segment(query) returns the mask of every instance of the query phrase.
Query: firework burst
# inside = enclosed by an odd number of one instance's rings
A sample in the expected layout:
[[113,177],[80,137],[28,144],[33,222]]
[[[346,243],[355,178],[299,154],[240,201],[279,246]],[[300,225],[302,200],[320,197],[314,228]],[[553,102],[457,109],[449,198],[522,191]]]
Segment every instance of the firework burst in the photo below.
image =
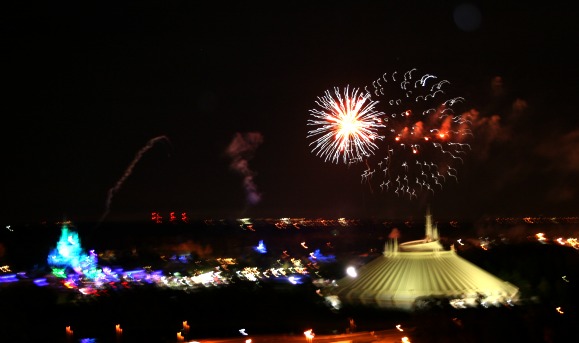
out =
[[430,74],[419,74],[415,68],[400,75],[396,72],[384,75],[364,89],[374,98],[383,99],[385,115],[383,119],[386,129],[381,131],[384,138],[381,148],[385,153],[378,159],[366,161],[366,168],[362,174],[362,181],[370,183],[376,182],[382,191],[391,191],[400,196],[405,196],[411,199],[424,192],[433,193],[442,189],[444,183],[451,180],[458,182],[457,168],[464,163],[464,157],[471,149],[468,142],[472,135],[468,112],[460,110],[460,105],[464,103],[464,98],[452,95],[449,81]]
[[309,110],[314,119],[308,120],[308,125],[316,125],[316,129],[309,131],[308,138],[314,137],[312,152],[328,161],[337,162],[342,161],[348,165],[360,163],[364,166],[361,176],[362,183],[378,186],[383,192],[393,192],[400,197],[415,198],[421,193],[434,193],[442,189],[445,182],[451,181],[458,182],[458,167],[464,163],[465,156],[471,149],[469,141],[472,136],[468,112],[460,108],[465,99],[459,96],[453,96],[449,81],[430,74],[419,74],[415,68],[404,73],[386,73],[364,88],[360,94],[357,88],[351,93],[345,88],[342,96],[338,88],[334,89],[335,98],[328,90],[316,103],[321,109]]
[[385,127],[382,117],[385,114],[374,109],[378,102],[370,100],[370,94],[354,89],[350,92],[349,87],[345,87],[342,94],[337,86],[332,94],[328,89],[323,97],[318,97],[317,105],[320,109],[311,109],[310,113],[313,118],[308,120],[308,125],[317,126],[308,132],[308,138],[316,138],[309,144],[313,147],[312,152],[328,161],[336,163],[341,161],[345,163],[353,163],[371,155],[378,149],[377,140],[382,140],[383,136],[378,134],[379,128]]

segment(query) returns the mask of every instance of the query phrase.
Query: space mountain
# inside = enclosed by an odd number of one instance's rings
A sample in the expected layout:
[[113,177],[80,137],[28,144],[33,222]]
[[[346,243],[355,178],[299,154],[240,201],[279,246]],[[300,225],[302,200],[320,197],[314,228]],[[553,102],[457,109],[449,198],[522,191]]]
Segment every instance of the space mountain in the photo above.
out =
[[504,281],[463,258],[458,255],[453,246],[446,251],[440,242],[437,227],[433,225],[430,210],[426,211],[425,235],[423,239],[398,244],[397,238],[393,238],[386,244],[382,255],[365,264],[357,271],[355,276],[345,276],[323,290],[326,300],[335,307],[340,307],[345,304],[378,307],[378,308],[411,311],[431,306],[434,302],[443,299],[456,308],[467,308],[465,307],[512,305],[517,299],[519,288]]

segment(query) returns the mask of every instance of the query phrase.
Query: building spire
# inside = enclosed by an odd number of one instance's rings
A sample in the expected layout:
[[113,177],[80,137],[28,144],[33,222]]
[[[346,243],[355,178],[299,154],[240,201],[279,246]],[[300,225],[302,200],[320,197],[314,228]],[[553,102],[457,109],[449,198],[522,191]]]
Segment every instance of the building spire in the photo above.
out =
[[385,246],[383,253],[384,256],[388,257],[394,255],[396,255],[399,249],[398,248],[398,243],[397,236],[386,241]]
[[432,217],[430,211],[430,206],[428,203],[425,219],[426,217],[425,234],[425,240],[428,241],[434,240],[438,237],[435,238],[434,236],[432,224]]

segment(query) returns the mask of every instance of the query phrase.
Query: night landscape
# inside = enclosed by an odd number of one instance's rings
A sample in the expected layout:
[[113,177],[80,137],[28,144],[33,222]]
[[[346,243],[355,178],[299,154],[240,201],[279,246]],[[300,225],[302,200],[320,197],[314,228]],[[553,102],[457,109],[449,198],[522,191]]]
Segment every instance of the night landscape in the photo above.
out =
[[577,340],[579,260],[579,123],[575,114],[578,70],[573,53],[579,30],[574,10],[558,3],[535,5],[520,1],[435,1],[235,2],[137,1],[103,2],[9,2],[0,13],[2,50],[3,181],[0,216],[0,342],[241,342],[245,343],[274,342],[569,342]]

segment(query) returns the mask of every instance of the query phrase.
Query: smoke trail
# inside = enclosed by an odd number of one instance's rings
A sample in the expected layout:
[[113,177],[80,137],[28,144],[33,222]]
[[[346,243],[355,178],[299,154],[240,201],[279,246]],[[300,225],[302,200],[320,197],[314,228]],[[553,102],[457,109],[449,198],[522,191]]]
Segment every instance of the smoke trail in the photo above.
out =
[[237,132],[226,150],[227,155],[233,159],[229,167],[244,176],[243,183],[246,194],[246,199],[249,204],[256,205],[261,199],[261,195],[258,191],[253,179],[255,173],[248,167],[248,160],[252,158],[255,151],[259,145],[263,142],[263,138],[261,134],[257,132],[250,132],[242,134]]
[[139,161],[143,155],[145,153],[151,148],[153,147],[156,142],[163,140],[170,142],[166,136],[162,135],[163,136],[158,136],[149,140],[145,146],[138,151],[133,160],[124,173],[120,179],[116,182],[115,186],[108,190],[106,202],[105,207],[105,211],[101,217],[98,223],[100,224],[106,217],[109,213],[112,200],[115,193],[119,191],[125,181],[132,173],[134,167]]

